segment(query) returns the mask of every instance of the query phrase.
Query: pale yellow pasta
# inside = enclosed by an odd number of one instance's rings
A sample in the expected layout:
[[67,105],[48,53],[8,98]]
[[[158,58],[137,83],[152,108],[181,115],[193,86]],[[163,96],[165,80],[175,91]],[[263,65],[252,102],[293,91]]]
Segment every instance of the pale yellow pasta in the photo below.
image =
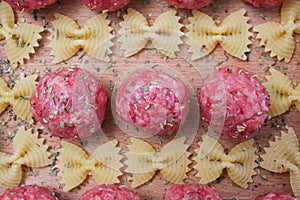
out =
[[[15,66],[19,64],[23,64],[25,59],[29,59],[31,54],[35,53],[34,48],[39,46],[38,41],[43,37],[39,34],[44,31],[44,28],[42,27],[31,24],[22,24],[14,27],[14,14],[10,6],[6,2],[2,1],[0,4],[1,13],[0,16],[1,17],[0,21],[3,27],[0,30],[0,39],[6,39],[7,41],[5,47],[6,53],[11,64]],[[2,11],[3,8],[3,13]]]
[[251,44],[250,36],[252,36],[251,32],[248,30],[252,27],[247,23],[250,18],[245,17],[246,9],[242,9],[233,13],[224,19],[223,23],[219,26],[217,26],[213,19],[207,15],[197,10],[192,10],[193,17],[189,17],[190,23],[187,27],[189,31],[187,34],[188,40],[187,44],[190,45],[189,52],[192,53],[192,61],[203,57],[207,55],[213,51],[217,44],[220,44],[225,51],[231,55],[238,58],[242,60],[248,59],[245,53],[250,52],[250,48],[247,46]]
[[36,81],[37,77],[38,79],[38,75],[34,74],[35,75],[31,75],[23,79],[17,81],[12,91],[12,93],[15,98],[24,97],[30,97],[34,91],[36,87],[37,82]]
[[270,96],[270,104],[271,104],[269,112],[270,116],[273,117],[282,114],[288,110],[292,104],[295,104],[299,111],[300,93],[300,86],[299,86],[295,89],[294,90],[293,85],[290,79],[286,76],[280,72],[272,68],[270,70],[271,76],[266,76],[267,82],[263,83],[264,86],[268,92]]
[[190,156],[190,152],[186,152],[188,145],[184,145],[185,137],[181,137],[170,142],[163,147],[160,152],[155,151],[153,147],[149,144],[139,139],[131,138],[131,145],[129,145],[129,152],[126,153],[127,159],[125,163],[128,167],[126,168],[126,172],[132,173],[132,187],[137,187],[147,182],[152,179],[156,172],[156,171],[160,170],[162,175],[164,179],[170,182],[177,184],[182,183],[185,178],[187,178],[186,173],[190,170],[188,165],[192,162],[187,158]]
[[50,154],[47,150],[48,146],[44,144],[44,139],[38,139],[38,133],[32,133],[30,129],[26,131],[24,127],[21,127],[18,131],[16,135],[13,140],[13,145],[14,155],[5,154],[0,152],[0,185],[6,188],[16,187],[20,182],[22,178],[22,165],[29,167],[43,167],[52,164],[52,160],[50,158],[49,160]]
[[223,147],[214,139],[206,135],[203,139],[204,140],[198,143],[200,147],[203,145],[203,141],[207,142],[209,144],[206,146],[212,145],[212,149],[207,153],[203,157],[203,153],[199,148],[194,151],[198,154],[194,159],[197,164],[193,167],[199,172],[195,175],[201,178],[199,182],[201,184],[206,184],[211,182],[217,179],[222,173],[223,169],[226,169],[232,181],[241,187],[247,188],[249,182],[253,182],[252,177],[255,173],[254,169],[258,165],[254,162],[258,158],[255,154],[256,149],[257,148],[253,147],[254,141],[253,139],[247,141],[239,144],[232,149],[229,154],[225,154]]
[[300,16],[300,4],[298,0],[285,0],[284,4],[282,5],[281,12],[282,23],[285,24],[289,24],[290,22],[294,22],[295,24],[295,28],[294,32],[300,34],[300,20],[299,22]]
[[113,44],[111,40],[113,37],[112,33],[112,29],[113,28],[109,27],[110,21],[106,19],[108,14],[99,14],[92,18],[87,21],[85,25],[82,29],[77,25],[75,21],[61,14],[55,13],[55,19],[56,20],[52,21],[53,27],[52,33],[50,39],[52,40],[50,46],[52,49],[51,55],[55,56],[54,57],[53,63],[58,63],[68,59],[75,55],[78,51],[82,48],[91,56],[97,59],[108,62],[110,60],[109,56],[112,52],[110,49]]
[[179,51],[178,45],[183,44],[180,38],[183,34],[181,30],[183,25],[179,23],[179,17],[176,16],[176,10],[171,10],[162,14],[155,20],[154,24],[150,27],[146,19],[142,14],[135,10],[131,8],[127,10],[128,14],[124,16],[124,22],[121,23],[120,37],[119,40],[122,44],[121,49],[125,50],[124,56],[129,57],[137,53],[143,49],[150,40],[154,47],[164,55],[171,58],[176,58],[175,52]]
[[12,29],[14,25],[15,21],[14,17],[14,13],[12,9],[9,5],[9,4],[3,1],[1,2],[0,3],[0,11],[1,9],[0,16],[0,24],[2,24],[2,27],[0,27],[0,40],[5,38],[7,35],[7,33],[5,27]]
[[296,89],[291,91],[291,95],[289,97],[290,101],[292,101],[296,106],[299,111],[300,111],[300,85],[297,86],[299,87],[294,88]]
[[30,123],[33,123],[32,114],[30,110],[30,99],[33,92],[36,86],[36,80],[38,76],[36,75],[31,75],[21,80],[17,81],[13,89],[11,90],[9,89],[3,79],[0,78],[0,113],[1,113],[5,110],[7,106],[11,105],[15,114],[22,119],[25,120]]
[[189,165],[191,164],[191,160],[190,162],[189,158],[191,154],[192,153],[187,152],[186,151],[183,155],[174,161],[166,167],[162,169],[161,168],[161,173],[164,178],[168,181],[175,184],[183,184],[185,179],[187,179],[187,172],[191,171],[190,170]]
[[297,136],[292,127],[287,127],[288,131],[286,134],[283,130],[280,137],[276,136],[274,142],[270,141],[270,147],[265,147],[265,154],[261,156],[263,160],[260,164],[261,167],[268,170],[273,172],[280,173],[290,172],[290,181],[292,189],[296,198],[300,198],[300,156],[299,158],[300,153],[299,142]]
[[60,154],[58,158],[59,162],[57,166],[60,170],[58,174],[62,178],[60,183],[64,184],[64,191],[68,191],[78,186],[85,180],[88,175],[92,175],[97,182],[101,184],[111,184],[119,182],[118,177],[122,174],[119,169],[123,166],[120,162],[122,157],[119,153],[121,148],[116,146],[118,142],[116,140],[104,144],[100,146],[94,151],[93,156],[89,156],[83,149],[76,145],[62,140],[62,147],[60,150]]
[[278,60],[284,59],[286,63],[290,62],[291,58],[292,58],[295,47],[295,43],[293,33],[300,33],[300,24],[299,20],[300,14],[300,2],[297,0],[285,0],[282,6],[281,11],[282,22],[280,23],[273,22],[269,22],[256,26],[253,30],[258,33],[257,38],[261,40],[260,43],[261,46],[265,46],[265,52],[271,52],[270,56],[273,57],[277,56]]

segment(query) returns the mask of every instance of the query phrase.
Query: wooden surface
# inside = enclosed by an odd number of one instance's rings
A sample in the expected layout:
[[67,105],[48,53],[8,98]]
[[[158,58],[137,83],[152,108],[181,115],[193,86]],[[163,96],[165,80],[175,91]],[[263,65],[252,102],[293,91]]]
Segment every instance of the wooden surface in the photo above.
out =
[[[96,60],[85,54],[80,53],[67,61],[56,65],[51,64],[50,49],[47,45],[51,42],[45,38],[50,35],[48,30],[53,19],[53,13],[58,12],[66,15],[76,20],[81,27],[91,17],[98,13],[89,10],[78,0],[72,1],[62,0],[58,3],[33,13],[29,12],[16,12],[17,23],[30,22],[38,25],[45,26],[46,30],[40,47],[34,56],[16,69],[8,65],[4,48],[5,40],[0,41],[0,76],[10,83],[24,74],[39,73],[42,77],[47,71],[62,67],[80,67],[88,70],[99,77],[107,86],[107,92],[109,100],[106,119],[103,125],[103,130],[108,136],[117,138],[126,152],[130,137],[122,132],[113,122],[110,103],[111,93],[111,86],[130,70],[138,66],[168,66],[181,73],[192,86],[195,93],[200,86],[204,78],[218,66],[233,65],[244,67],[257,76],[262,80],[270,67],[278,68],[293,80],[300,82],[300,35],[295,35],[296,49],[292,61],[287,64],[270,57],[258,44],[258,40],[254,39],[248,61],[241,61],[228,55],[218,46],[209,56],[195,62],[189,62],[190,55],[186,53],[187,46],[183,45],[176,59],[165,59],[159,52],[152,49],[150,44],[148,49],[130,58],[123,58],[119,43],[115,40],[113,60],[111,63],[104,63]],[[241,188],[232,182],[225,171],[219,179],[210,184],[226,199],[252,199],[256,196],[269,192],[281,192],[292,193],[289,181],[289,173],[275,174],[257,167],[257,175],[253,177],[254,182],[246,189]],[[280,7],[268,8],[255,8],[238,0],[214,0],[208,7],[201,10],[221,22],[229,14],[241,8],[246,8],[250,24],[254,26],[269,21],[275,21],[280,22]],[[39,169],[23,168],[23,178],[21,184],[37,184],[52,188],[60,195],[60,199],[77,199],[85,191],[98,184],[90,177],[78,187],[69,192],[63,192],[62,187],[59,183],[60,178],[56,174],[58,170],[54,168],[55,162],[52,166]],[[278,135],[285,125],[293,126],[300,140],[300,114],[294,106],[286,114],[267,120],[255,137],[255,145],[259,147],[258,154],[263,154],[262,148],[268,145],[268,141],[274,139],[274,135]],[[0,151],[12,153],[12,136],[22,122],[14,117],[11,109],[7,109],[0,117]],[[171,8],[162,0],[133,0],[127,7],[132,7],[144,14],[151,23],[161,13]],[[163,180],[161,175],[157,174],[152,181],[134,190],[144,199],[160,199],[162,195],[171,185]],[[60,145],[59,139],[52,137],[37,121],[33,127],[40,132],[50,146],[51,153],[56,153]],[[119,23],[122,19],[123,12],[112,13],[109,17],[112,21],[112,26],[117,37],[120,29]],[[196,143],[208,126],[201,120],[199,129],[190,151],[197,147]],[[179,10],[179,15],[183,24],[188,24],[187,16],[191,16],[191,11]],[[229,151],[236,143],[221,138],[220,141]],[[187,183],[200,181],[195,177],[196,171],[192,169],[186,182]],[[120,184],[130,188],[129,177],[125,174],[120,179]],[[156,147],[160,148],[160,140],[156,137],[146,139]],[[163,138],[162,143],[166,143],[169,138]],[[4,190],[0,186],[0,195]],[[184,32],[188,31],[183,27]]]

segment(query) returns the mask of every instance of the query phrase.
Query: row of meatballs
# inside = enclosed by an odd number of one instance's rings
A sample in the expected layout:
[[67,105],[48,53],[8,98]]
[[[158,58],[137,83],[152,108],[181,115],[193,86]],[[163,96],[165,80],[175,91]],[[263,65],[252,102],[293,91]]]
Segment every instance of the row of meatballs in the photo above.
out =
[[[100,130],[105,117],[107,100],[106,87],[90,73],[80,68],[71,69],[67,68],[60,68],[44,76],[39,82],[31,98],[31,109],[33,116],[55,136],[62,138],[85,138]],[[113,93],[112,104],[113,113],[116,113],[115,119],[119,119],[125,124],[135,128],[137,138],[146,132],[153,135],[164,135],[176,133],[184,124],[190,112],[195,112],[190,106],[192,95],[186,81],[162,71],[150,68],[139,68],[131,72],[117,84]],[[198,95],[199,105],[195,105],[201,110],[202,117],[215,131],[219,130],[225,138],[242,141],[253,137],[268,116],[270,102],[268,93],[258,79],[243,68],[237,67],[221,67],[205,79]]]

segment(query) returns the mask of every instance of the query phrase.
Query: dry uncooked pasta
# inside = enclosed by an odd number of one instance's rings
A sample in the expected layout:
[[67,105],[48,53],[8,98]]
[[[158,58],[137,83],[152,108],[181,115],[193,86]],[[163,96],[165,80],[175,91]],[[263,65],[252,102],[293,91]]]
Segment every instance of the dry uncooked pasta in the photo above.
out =
[[107,13],[99,14],[92,18],[87,21],[84,27],[80,29],[76,22],[66,16],[56,13],[54,13],[55,19],[56,20],[52,21],[53,26],[52,33],[50,37],[51,42],[50,46],[52,49],[51,55],[55,56],[54,57],[53,63],[58,63],[66,60],[70,58],[76,54],[81,48],[85,51],[91,56],[95,58],[106,62],[110,61],[109,56],[112,52],[110,48],[114,45],[111,41],[113,37],[112,33],[112,29],[109,25],[110,21],[106,19],[107,17]]
[[268,22],[254,27],[254,32],[258,32],[257,38],[261,40],[260,43],[261,46],[265,46],[265,52],[271,52],[271,57],[277,56],[278,60],[284,59],[286,63],[290,62],[291,58],[292,58],[295,47],[295,42],[293,34],[296,33],[300,33],[300,0],[286,0],[283,4],[281,10],[281,19],[282,19],[281,23],[273,22]]
[[35,52],[34,48],[39,46],[37,41],[43,37],[39,34],[44,31],[43,27],[38,26],[31,24],[27,24],[15,25],[14,14],[12,9],[9,4],[4,1],[0,2],[0,39],[6,39],[6,43],[5,48],[7,56],[10,62],[13,66],[17,66],[18,64],[22,64],[24,63],[23,59],[29,59],[30,54],[36,53]]
[[299,142],[296,134],[292,127],[287,127],[288,131],[286,134],[283,130],[281,133],[281,136],[275,136],[275,142],[270,141],[270,147],[265,148],[265,154],[261,156],[263,160],[260,164],[261,167],[270,171],[277,173],[281,173],[290,172],[290,181],[293,192],[296,198],[299,199],[300,197],[300,153]]
[[241,187],[246,188],[248,187],[248,182],[253,182],[252,177],[255,173],[254,168],[258,167],[255,161],[258,157],[255,153],[256,149],[257,148],[253,147],[254,142],[253,138],[247,141],[239,144],[232,149],[229,154],[225,154],[223,147],[214,139],[206,135],[203,136],[203,141],[199,142],[199,146],[201,147],[204,141],[208,143],[207,147],[213,147],[206,155],[203,155],[203,151],[200,151],[200,148],[194,151],[198,154],[194,159],[197,163],[194,168],[199,172],[195,175],[201,178],[199,184],[206,184],[211,182],[217,179],[222,173],[223,169],[226,169],[231,180]]
[[33,123],[32,114],[30,110],[30,100],[31,96],[35,89],[36,85],[36,80],[38,76],[36,75],[32,75],[22,79],[17,82],[12,90],[9,89],[3,79],[0,78],[0,114],[5,110],[7,106],[11,105],[15,114],[22,119],[25,120],[30,123]]
[[125,50],[124,56],[129,57],[137,53],[143,49],[150,40],[154,47],[164,55],[171,58],[176,58],[175,52],[179,51],[178,45],[183,44],[180,38],[183,34],[181,30],[183,25],[179,23],[179,17],[176,16],[176,10],[171,10],[161,14],[155,21],[152,27],[150,27],[146,19],[142,14],[135,10],[131,8],[127,10],[128,14],[124,16],[124,22],[121,23],[122,28],[119,32],[121,36],[119,40],[122,44],[121,49]]
[[13,140],[13,148],[14,152],[13,155],[8,154],[0,152],[0,185],[6,188],[10,188],[18,186],[22,178],[22,165],[29,167],[43,167],[52,164],[52,160],[50,158],[49,160],[50,154],[47,150],[48,146],[44,144],[44,139],[38,137],[38,132],[32,133],[32,129],[24,130],[26,129],[22,126],[18,131],[16,135]]
[[189,17],[190,23],[187,27],[189,31],[186,35],[188,38],[187,44],[190,45],[189,52],[192,53],[192,61],[203,57],[207,55],[213,51],[217,44],[220,44],[225,51],[231,55],[238,58],[242,60],[247,60],[246,52],[250,52],[250,48],[247,46],[251,44],[250,36],[252,36],[251,32],[248,30],[252,27],[247,23],[250,18],[245,17],[246,9],[242,9],[237,11],[226,17],[220,26],[217,26],[214,20],[209,16],[197,10],[192,10],[193,17]]
[[182,184],[183,180],[187,178],[186,173],[190,170],[188,166],[191,162],[189,159],[190,153],[186,151],[189,145],[184,144],[185,140],[185,137],[180,137],[180,138],[173,140],[167,144],[158,152],[149,144],[139,139],[131,138],[131,143],[129,146],[129,152],[125,153],[128,159],[124,162],[128,166],[125,172],[132,173],[132,181],[133,179],[132,187],[137,187],[147,182],[152,179],[156,172],[156,171],[160,170],[163,177],[168,181],[172,183],[178,184]]
[[272,68],[270,70],[271,76],[267,76],[266,79],[267,77],[268,82],[263,83],[264,86],[268,92],[270,96],[270,102],[271,104],[269,112],[270,116],[273,117],[282,114],[288,110],[291,106],[293,104],[295,104],[298,110],[300,110],[300,85],[297,86],[299,87],[294,88],[294,86],[289,78],[280,72]]
[[60,171],[59,171],[58,175],[62,177],[61,183],[64,184],[64,191],[68,191],[78,186],[85,180],[88,175],[92,175],[95,180],[100,184],[110,184],[119,183],[118,176],[122,175],[120,168],[123,166],[120,161],[122,157],[119,153],[122,147],[117,147],[118,142],[114,140],[101,145],[95,150],[90,157],[83,149],[76,145],[62,140],[62,147],[59,152],[60,152],[58,159],[59,163],[57,166]]

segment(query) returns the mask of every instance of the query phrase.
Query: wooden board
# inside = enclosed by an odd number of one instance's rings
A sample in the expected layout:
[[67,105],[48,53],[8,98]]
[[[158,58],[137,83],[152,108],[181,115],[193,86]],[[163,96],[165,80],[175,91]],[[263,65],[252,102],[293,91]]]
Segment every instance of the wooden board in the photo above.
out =
[[[80,67],[88,70],[99,77],[107,86],[107,93],[109,98],[106,119],[103,125],[103,130],[108,136],[117,138],[126,152],[130,137],[121,131],[114,123],[111,110],[111,87],[130,70],[138,66],[168,66],[181,73],[192,86],[194,91],[201,87],[202,80],[218,66],[234,65],[244,67],[263,80],[270,67],[277,67],[293,80],[300,82],[300,35],[295,35],[296,49],[292,61],[288,64],[280,62],[273,58],[260,47],[258,42],[255,38],[251,47],[251,52],[247,61],[241,61],[226,54],[219,45],[209,56],[196,62],[190,62],[190,55],[186,53],[187,47],[183,45],[176,59],[166,59],[149,45],[148,49],[141,52],[135,56],[128,58],[123,58],[119,43],[115,40],[113,61],[109,63],[100,62],[81,52],[69,60],[60,64],[55,65],[51,64],[50,50],[49,45],[50,41],[46,39],[50,34],[47,29],[51,28],[51,22],[53,18],[53,13],[58,12],[73,18],[81,27],[91,17],[97,14],[87,8],[78,0],[71,1],[63,0],[58,3],[35,12],[15,12],[18,23],[29,22],[46,27],[46,32],[43,34],[44,38],[41,42],[41,46],[31,58],[18,68],[14,68],[8,65],[4,48],[5,40],[0,41],[0,76],[10,83],[24,74],[38,73],[42,76],[49,71],[62,67]],[[247,189],[240,188],[230,180],[225,171],[220,178],[210,184],[226,199],[252,199],[256,196],[269,192],[284,192],[293,194],[289,183],[289,174],[275,174],[257,167],[257,175],[253,177],[254,181]],[[280,7],[268,8],[256,8],[246,4],[239,0],[214,0],[209,6],[200,10],[221,22],[229,14],[241,8],[246,8],[248,17],[250,17],[250,24],[254,26],[269,21],[280,22]],[[55,162],[52,166],[40,169],[31,169],[24,167],[23,179],[21,184],[39,184],[53,189],[63,200],[72,199],[78,199],[83,192],[98,184],[90,177],[81,185],[69,192],[63,192],[62,187],[59,183],[60,178],[56,175]],[[300,140],[300,114],[294,106],[288,112],[280,116],[268,120],[255,137],[256,141],[255,145],[261,148],[268,145],[268,141],[273,139],[275,135],[279,135],[281,129],[286,125],[293,126]],[[15,117],[9,108],[0,117],[0,152],[12,153],[12,137],[17,129],[23,123]],[[171,9],[163,0],[132,0],[128,6],[141,12],[148,18],[151,24],[161,12]],[[162,195],[171,185],[163,180],[158,173],[152,181],[134,190],[144,199],[160,199]],[[60,140],[53,137],[37,121],[33,127],[41,133],[51,147],[50,151],[55,154],[60,146]],[[120,28],[119,23],[122,19],[123,11],[109,14],[116,37]],[[201,120],[198,132],[190,150],[197,147],[197,142],[208,126]],[[181,18],[181,22],[186,25],[188,21],[187,17],[191,16],[191,11],[179,10],[178,14]],[[219,141],[229,150],[238,143],[222,139]],[[196,171],[192,170],[188,175],[187,183],[200,181],[195,177]],[[160,138],[154,137],[146,140],[156,147],[160,148]],[[121,186],[130,187],[128,175],[124,174],[121,178]],[[165,144],[169,138],[163,138],[161,143]],[[0,186],[0,195],[4,190]],[[259,150],[259,154],[264,153]],[[187,32],[186,28],[182,29]]]

